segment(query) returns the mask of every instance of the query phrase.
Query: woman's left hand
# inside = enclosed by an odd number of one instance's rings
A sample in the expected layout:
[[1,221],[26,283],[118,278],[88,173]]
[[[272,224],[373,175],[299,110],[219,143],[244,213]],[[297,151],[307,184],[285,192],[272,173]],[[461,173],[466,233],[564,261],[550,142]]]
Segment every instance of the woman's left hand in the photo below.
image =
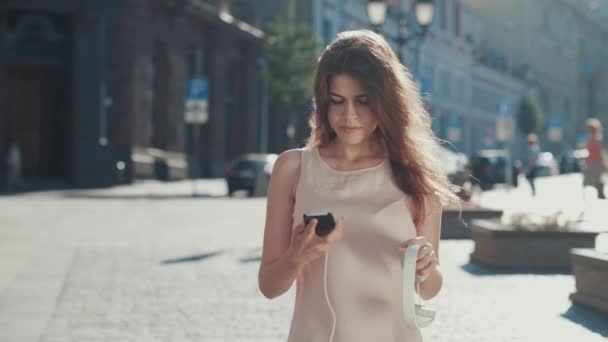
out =
[[428,277],[437,266],[438,260],[436,255],[432,244],[428,242],[424,236],[420,236],[409,240],[400,245],[400,252],[404,255],[408,246],[415,245],[419,245],[421,246],[418,253],[416,265],[416,279],[420,282],[422,282],[428,278]]

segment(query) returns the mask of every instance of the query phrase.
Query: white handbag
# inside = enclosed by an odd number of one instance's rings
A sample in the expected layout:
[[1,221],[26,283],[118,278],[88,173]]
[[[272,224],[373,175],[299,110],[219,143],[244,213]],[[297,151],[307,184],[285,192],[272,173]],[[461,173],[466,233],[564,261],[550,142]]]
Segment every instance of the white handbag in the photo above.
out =
[[406,250],[404,257],[404,288],[403,297],[404,313],[406,324],[412,328],[422,328],[428,326],[434,321],[436,314],[436,310],[420,304],[420,299],[415,290],[415,286],[419,290],[419,283],[416,279],[416,265],[417,257],[420,246],[418,245],[411,245]]

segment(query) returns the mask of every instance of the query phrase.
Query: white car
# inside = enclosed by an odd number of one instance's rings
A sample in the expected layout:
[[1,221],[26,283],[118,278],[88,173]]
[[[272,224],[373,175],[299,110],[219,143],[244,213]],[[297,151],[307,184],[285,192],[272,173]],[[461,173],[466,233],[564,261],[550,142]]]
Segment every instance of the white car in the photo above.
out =
[[537,166],[536,175],[537,177],[550,176],[554,176],[559,174],[559,166],[557,161],[551,152],[541,152],[538,156],[536,166]]

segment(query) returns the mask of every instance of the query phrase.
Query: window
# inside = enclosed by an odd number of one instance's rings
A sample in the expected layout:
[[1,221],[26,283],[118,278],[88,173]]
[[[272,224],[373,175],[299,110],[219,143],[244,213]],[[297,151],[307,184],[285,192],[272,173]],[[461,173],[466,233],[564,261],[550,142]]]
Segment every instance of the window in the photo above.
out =
[[233,156],[232,152],[235,146],[234,141],[236,138],[233,134],[233,127],[236,123],[234,119],[236,115],[235,111],[237,104],[237,98],[238,94],[236,92],[237,83],[236,74],[240,69],[238,63],[232,62],[224,76],[224,131],[224,144],[225,148],[224,152],[226,160],[230,160]]
[[441,70],[439,73],[439,82],[438,87],[439,87],[438,91],[441,96],[449,97],[451,93],[451,89],[450,91],[451,85],[451,76],[448,70]]
[[464,78],[462,77],[454,77],[454,93],[453,95],[455,100],[460,101],[464,101],[465,93],[465,89]]
[[473,107],[477,108],[486,113],[492,115],[496,115],[500,107],[501,100],[500,95],[493,91],[477,86],[473,86],[473,92],[472,97]]
[[433,64],[427,63],[429,64],[424,64],[422,68],[422,78],[426,81],[425,88],[423,91],[429,93],[433,92],[434,86],[434,68]]
[[189,78],[193,77],[196,73],[196,57],[194,51],[191,51],[186,57],[186,72],[187,78]]
[[147,79],[145,96],[146,108],[148,113],[147,118],[147,125],[146,129],[147,137],[147,143],[152,145],[153,138],[155,127],[154,107],[156,100],[156,66],[153,60],[149,60],[146,64],[146,68],[145,72],[147,75]]
[[196,48],[192,47],[186,56],[185,70],[187,78],[191,78],[204,75],[204,53],[202,48]]

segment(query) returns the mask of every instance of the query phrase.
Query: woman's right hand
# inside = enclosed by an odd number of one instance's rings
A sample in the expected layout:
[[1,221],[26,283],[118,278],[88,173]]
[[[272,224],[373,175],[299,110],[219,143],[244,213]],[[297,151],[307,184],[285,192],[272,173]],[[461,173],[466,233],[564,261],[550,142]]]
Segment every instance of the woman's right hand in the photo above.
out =
[[318,221],[314,219],[311,220],[308,225],[301,223],[297,225],[294,231],[289,249],[290,251],[290,256],[297,266],[303,266],[313,261],[322,256],[333,248],[337,242],[341,240],[343,236],[344,222],[343,218],[339,218],[336,222],[336,225],[330,234],[320,237],[315,233],[315,228]]

